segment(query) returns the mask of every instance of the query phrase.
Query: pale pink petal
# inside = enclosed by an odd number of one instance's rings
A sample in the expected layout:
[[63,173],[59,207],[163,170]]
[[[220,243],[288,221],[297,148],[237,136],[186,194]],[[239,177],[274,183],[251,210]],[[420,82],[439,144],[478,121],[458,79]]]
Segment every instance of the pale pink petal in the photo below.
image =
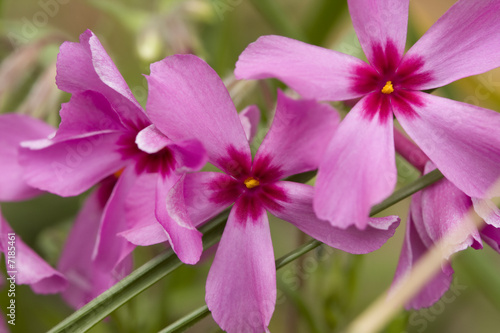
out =
[[119,142],[123,135],[118,132],[97,134],[90,136],[58,142],[41,149],[25,147],[19,150],[19,162],[23,168],[26,181],[31,186],[63,196],[71,196],[80,194],[87,190],[101,180],[124,167],[127,163],[119,152],[120,147]]
[[[113,188],[115,181],[111,179],[104,181],[102,185],[87,198],[82,208],[68,237],[57,268],[67,277],[69,284],[68,288],[63,292],[63,298],[73,307],[77,309],[84,305],[118,282],[124,275],[108,268],[103,270],[96,267],[92,260],[92,256],[98,231],[104,208]],[[131,273],[128,270],[125,274]]]
[[277,109],[270,129],[256,154],[252,170],[258,175],[259,169],[274,170],[278,179],[292,175],[316,169],[322,159],[327,146],[335,132],[340,120],[339,114],[334,108],[326,104],[321,104],[313,100],[295,100],[290,98],[278,91]]
[[184,140],[176,142],[172,141],[157,129],[155,125],[151,125],[138,133],[136,139],[136,143],[139,148],[145,152],[150,154],[154,154],[167,147],[173,152],[176,163],[176,172],[192,172],[200,170],[207,163],[207,157],[205,149],[202,143],[197,140]]
[[130,90],[127,84],[96,36],[89,30],[80,35],[80,43],[65,42],[61,45],[57,63],[57,70],[56,83],[60,89],[70,93],[76,93],[88,90],[96,91],[102,93],[109,101],[113,107],[118,112],[119,116],[125,124],[137,127],[143,127],[149,122],[144,112]]
[[236,154],[241,157],[244,168],[249,168],[251,156],[250,149],[246,136],[233,103],[223,83],[214,70],[209,67],[204,61],[194,55],[178,55],[168,57],[161,61],[151,65],[151,75],[147,77],[149,84],[149,95],[147,105],[148,114],[157,128],[172,140],[177,141],[192,139],[197,139],[202,142],[206,149],[211,162],[217,166],[227,171],[232,168],[229,164],[235,160],[230,153]]
[[239,213],[241,202],[241,198],[235,205],[231,212],[207,279],[206,294],[205,299],[214,319],[225,332],[248,332],[261,333],[266,330],[274,310],[276,298],[276,279],[274,255],[266,211],[262,207],[258,207],[255,218]]
[[382,116],[375,110],[369,109],[373,106],[368,98],[364,98],[350,111],[338,129],[327,150],[324,158],[319,167],[314,202],[314,210],[320,219],[329,220],[333,226],[344,228],[355,225],[362,230],[367,226],[370,208],[384,199],[392,193],[396,183],[396,172],[392,117]]
[[126,129],[122,124],[116,112],[101,93],[92,91],[85,91],[85,92],[73,94],[69,102],[63,104],[60,112],[61,122],[55,136],[51,139],[52,143],[60,142],[66,139],[73,139],[87,136],[98,133],[107,133],[119,131],[126,131]]
[[193,172],[198,171],[204,167],[208,160],[208,156],[203,144],[199,140],[195,139],[187,140],[178,141],[174,144],[170,146],[175,158],[176,162],[176,172],[178,173]]
[[[425,254],[429,247],[425,245],[419,233],[415,227],[415,221],[413,217],[412,211],[410,211],[410,215],[408,219],[405,237],[402,249],[394,279],[393,285],[398,282],[410,272],[416,262]],[[430,306],[440,299],[449,288],[452,278],[453,270],[449,264],[446,264],[428,284],[426,284],[414,298],[405,305],[406,309],[417,309]],[[419,224],[423,221],[417,221]],[[414,200],[413,198],[412,205]]]
[[40,120],[23,115],[17,114],[5,114],[0,116],[0,201],[19,201],[29,199],[41,193],[41,192],[25,183],[23,171],[18,161],[18,152],[20,142],[27,140],[32,140],[44,138],[56,130]]
[[216,172],[197,172],[199,173],[188,174],[185,176],[184,189],[185,203],[187,207],[188,213],[195,226],[199,225],[220,213],[226,208],[233,204],[241,193],[241,186],[231,177],[225,174]]
[[[376,67],[380,68],[378,62],[383,58],[391,57],[394,59],[387,59],[397,65],[403,54],[405,49],[406,38],[408,22],[408,16],[409,0],[349,0],[348,3],[353,25],[361,45],[370,63]],[[394,48],[394,51],[387,49]],[[380,54],[385,52],[385,56]]]
[[500,209],[490,200],[486,200],[474,198],[471,198],[475,212],[488,224],[496,228],[500,228]]
[[126,216],[126,220],[129,221],[128,225],[134,225],[130,228],[118,234],[123,237],[133,244],[143,246],[147,246],[168,241],[168,236],[164,229],[158,221],[155,214],[156,202],[153,198],[155,198],[158,184],[158,173],[143,173],[138,178],[126,199],[125,206]]
[[[471,199],[446,179],[444,179],[436,183],[425,188],[421,193],[420,200],[421,200],[422,220],[421,225],[417,225],[417,230],[422,234],[428,235],[432,243],[425,245],[430,246],[446,236],[458,230],[469,230],[467,237],[453,240],[453,242],[448,245],[456,252],[464,250],[476,242],[480,244],[481,240],[479,233],[468,213],[472,207],[472,203]],[[425,174],[435,169],[432,163],[428,161],[425,172]]]
[[368,226],[365,230],[360,230],[353,226],[343,229],[332,226],[328,221],[321,220],[317,218],[313,210],[313,203],[314,187],[304,184],[283,181],[276,184],[286,195],[286,201],[279,201],[277,205],[266,207],[272,214],[279,218],[294,224],[298,228],[312,237],[330,246],[350,253],[361,254],[370,252],[378,249],[393,235],[400,221],[397,216],[392,216],[385,218],[370,219]]
[[422,65],[416,73],[429,75],[431,80],[415,88],[419,90],[425,90],[443,86],[459,79],[485,72],[500,66],[500,47],[498,43],[500,36],[500,22],[499,18],[500,8],[500,2],[496,0],[483,0],[479,1],[459,0],[445,13],[408,52],[404,61],[409,60],[419,59]]
[[169,242],[170,240],[168,235],[162,225],[155,219],[154,221],[147,225],[134,227],[134,228],[123,231],[118,234],[119,236],[125,238],[129,242],[135,245],[140,246],[148,246],[161,243]]
[[248,141],[251,143],[257,133],[260,121],[261,115],[259,108],[255,104],[247,107],[239,113],[239,117],[246,135]]
[[158,130],[155,125],[150,125],[138,133],[136,139],[136,143],[139,148],[146,153],[153,154],[158,152],[169,145],[170,145],[174,142],[171,140]]
[[163,227],[168,235],[170,245],[181,261],[187,264],[197,264],[203,251],[202,234],[194,227],[188,214],[184,199],[184,176],[175,175],[171,175],[165,178],[163,177],[158,177],[158,185],[156,195],[156,209],[155,213],[158,221]]
[[137,177],[133,166],[128,166],[121,174],[106,204],[101,220],[96,243],[94,248],[93,259],[99,269],[105,269],[110,270],[117,269],[120,265],[131,253],[135,246],[122,237],[118,235],[121,232],[132,228],[133,226],[129,224],[126,218],[126,203],[128,194],[133,191],[134,185],[137,181]]
[[235,76],[240,79],[255,79],[278,78],[306,98],[322,100],[345,100],[357,98],[363,95],[354,88],[355,81],[354,76],[356,68],[367,66],[364,62],[354,57],[334,51],[280,36],[262,36],[255,42],[249,45],[240,56],[235,68]]
[[[4,254],[7,273],[7,279],[12,276],[15,276],[15,284],[29,284],[34,292],[40,294],[48,294],[62,292],[68,285],[66,278],[47,263],[36,253],[24,243],[18,234],[15,233],[14,240],[9,238],[14,232],[2,215],[0,210],[0,249]],[[9,258],[9,252],[11,247],[15,247],[15,254],[14,258]]]
[[497,132],[500,127],[500,113],[467,104],[428,94],[415,92],[424,105],[414,108],[414,114],[410,115],[395,107],[394,111],[400,123],[405,130],[444,175],[448,179],[461,190],[471,197],[483,198],[500,195],[499,189],[487,194],[489,188],[500,176],[500,137]]

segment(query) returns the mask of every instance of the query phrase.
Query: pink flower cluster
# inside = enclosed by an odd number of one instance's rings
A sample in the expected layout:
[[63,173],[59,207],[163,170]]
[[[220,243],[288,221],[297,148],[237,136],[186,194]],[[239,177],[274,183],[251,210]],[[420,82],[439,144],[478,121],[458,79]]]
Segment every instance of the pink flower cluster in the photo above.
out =
[[[262,36],[242,53],[234,71],[239,79],[279,78],[304,98],[295,100],[278,90],[276,112],[269,131],[253,158],[250,146],[261,114],[254,105],[238,113],[224,84],[212,68],[195,55],[173,55],[151,65],[147,105],[143,110],[97,37],[89,30],[81,35],[79,43],[66,42],[61,46],[57,64],[57,86],[72,96],[60,109],[61,123],[57,130],[38,120],[14,114],[0,116],[0,201],[22,201],[47,191],[64,197],[78,195],[92,189],[74,223],[56,272],[22,242],[19,246],[19,260],[25,262],[17,283],[30,284],[36,293],[62,292],[66,301],[78,309],[132,271],[131,253],[135,247],[167,242],[184,263],[197,264],[203,251],[201,234],[196,228],[231,206],[230,214],[207,279],[206,302],[216,322],[227,332],[266,332],[276,303],[276,270],[267,213],[289,222],[305,233],[330,246],[358,255],[379,249],[394,233],[400,219],[396,216],[369,218],[370,208],[391,194],[396,184],[395,150],[404,155],[414,149],[427,160],[418,164],[424,174],[437,167],[447,178],[414,196],[396,279],[404,275],[425,251],[454,228],[461,228],[468,210],[473,207],[488,225],[482,230],[474,230],[456,249],[481,248],[483,241],[500,250],[500,210],[487,205],[487,199],[500,194],[489,188],[500,176],[500,113],[422,92],[500,66],[500,50],[498,46],[500,1],[492,0],[460,0],[404,55],[405,48],[409,0],[348,0],[353,25],[369,63],[344,54],[278,36]],[[416,308],[433,304],[449,288],[452,267],[446,267],[408,306]],[[341,123],[337,110],[322,101],[337,101],[360,99]],[[289,176],[319,169],[315,187],[285,180]],[[417,146],[410,142],[393,129],[394,115]],[[2,217],[0,249],[5,252],[4,240],[11,229]],[[221,172],[199,171],[209,162]]]

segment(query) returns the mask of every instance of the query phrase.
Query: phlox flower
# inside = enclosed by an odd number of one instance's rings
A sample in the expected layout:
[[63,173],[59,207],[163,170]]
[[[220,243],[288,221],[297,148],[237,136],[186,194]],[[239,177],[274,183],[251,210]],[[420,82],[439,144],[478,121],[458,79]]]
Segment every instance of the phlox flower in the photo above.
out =
[[[27,245],[23,242],[19,235],[15,234],[15,241],[11,242],[8,234],[15,233],[2,215],[0,209],[0,252],[4,253],[8,278],[11,274],[15,276],[15,283],[20,285],[25,284],[29,285],[34,292],[40,294],[47,294],[58,293],[64,290],[67,286],[68,282],[64,276],[53,268],[34,251]],[[14,266],[10,266],[10,264],[8,256],[9,252],[15,252]],[[17,273],[9,273],[9,271],[14,271]],[[11,250],[14,246],[15,250]]]
[[496,112],[422,92],[440,87],[461,78],[486,72],[500,65],[500,50],[498,42],[500,35],[500,2],[496,0],[458,0],[404,55],[406,38],[409,0],[348,0],[349,9],[356,34],[370,64],[351,56],[279,36],[264,36],[249,46],[240,56],[235,72],[237,77],[248,79],[279,78],[305,97],[331,101],[361,98],[346,117],[331,142],[319,167],[314,202],[315,211],[319,218],[329,220],[333,225],[345,228],[354,224],[360,228],[365,228],[370,207],[381,201],[393,191],[397,179],[394,155],[393,128],[393,114],[409,135],[424,151],[444,175],[470,197],[484,197],[488,188],[500,175],[500,138],[498,132],[500,117]]
[[[30,259],[21,259],[22,263],[21,282],[25,280],[23,276],[25,270],[34,270],[29,276],[36,277],[32,285],[37,292],[62,292],[62,296],[72,307],[79,308],[109,288],[131,271],[131,260],[123,260],[119,270],[101,269],[91,260],[104,208],[116,182],[116,177],[112,176],[102,181],[98,189],[89,195],[80,212],[70,233],[58,265],[58,273],[40,258],[30,249],[22,245],[23,253]],[[17,114],[5,114],[0,117],[0,158],[2,162],[0,166],[0,201],[20,201],[30,199],[45,193],[28,185],[24,179],[21,166],[18,161],[20,144],[24,141],[45,138],[55,132],[54,128],[37,119]],[[2,218],[2,239],[8,240],[8,234],[11,230],[6,221]],[[38,281],[45,279],[52,282],[43,284],[54,285],[49,291],[38,286]],[[4,242],[0,245],[4,248],[9,245]]]
[[69,283],[67,288],[63,291],[62,296],[65,301],[74,308],[77,309],[89,302],[111,287],[132,271],[133,266],[132,257],[127,255],[114,269],[107,269],[96,263],[93,259],[94,249],[99,239],[100,224],[103,217],[105,207],[118,180],[116,176],[112,175],[99,182],[98,186],[93,190],[85,200],[75,220],[67,239],[57,266],[58,270],[65,275]]
[[312,206],[313,186],[282,180],[288,176],[316,169],[320,159],[339,121],[339,116],[332,107],[312,100],[292,100],[279,91],[276,113],[271,128],[253,159],[248,140],[233,103],[221,79],[203,60],[191,55],[169,57],[151,66],[151,75],[147,77],[149,84],[149,95],[146,109],[156,128],[176,140],[193,137],[203,141],[210,162],[223,172],[200,172],[186,175],[182,192],[190,219],[196,223],[207,220],[233,204],[207,280],[206,293],[206,302],[215,320],[223,330],[230,332],[261,332],[266,331],[274,309],[276,297],[275,263],[268,221],[267,212],[293,224],[309,235],[331,246],[353,253],[366,253],[379,248],[394,232],[399,220],[397,216],[369,219],[367,230],[361,231],[356,228],[339,229],[315,217]]
[[[413,195],[407,222],[405,237],[394,280],[394,284],[410,272],[414,264],[436,243],[442,238],[460,229],[465,230],[464,237],[456,238],[450,246],[453,253],[472,247],[476,249],[483,249],[483,241],[500,253],[500,210],[488,200],[470,197],[445,178]],[[454,273],[449,260],[430,282],[425,285],[414,298],[405,305],[407,309],[417,309],[430,306],[440,299],[450,287]],[[485,221],[486,225],[478,231],[468,213],[472,209]],[[435,168],[432,162],[428,161],[425,167],[424,173],[432,172]]]
[[[80,36],[80,43],[65,42],[61,47],[57,62],[56,83],[60,89],[72,94],[70,101],[61,107],[61,123],[57,132],[46,139],[23,143],[20,158],[28,185],[63,196],[71,196],[80,194],[107,177],[114,175],[119,178],[103,208],[93,259],[103,269],[118,269],[120,264],[133,250],[134,245],[118,235],[121,231],[146,223],[160,223],[171,245],[182,261],[192,264],[198,261],[202,251],[201,235],[182,214],[183,203],[179,200],[167,207],[165,201],[169,192],[178,182],[183,182],[183,173],[201,168],[207,161],[203,145],[199,141],[188,139],[175,142],[156,130],[135,98],[123,78],[95,35],[88,30]],[[179,229],[183,232],[183,240],[176,235]],[[148,143],[147,149],[141,150],[144,141]]]
[[[40,191],[29,186],[23,179],[18,162],[18,148],[21,141],[43,137],[53,132],[53,128],[39,120],[22,115],[14,114],[0,115],[0,201],[7,202],[12,202],[30,199],[40,194]],[[57,293],[62,291],[66,288],[68,283],[63,275],[54,269],[26,244],[22,240],[19,235],[15,235],[14,239],[9,238],[9,234],[14,232],[3,216],[0,209],[0,250],[5,256],[7,275],[15,274],[15,284],[28,284],[35,293],[44,294]],[[12,253],[14,257],[13,262],[9,262],[9,257]],[[16,271],[10,274],[9,271]]]

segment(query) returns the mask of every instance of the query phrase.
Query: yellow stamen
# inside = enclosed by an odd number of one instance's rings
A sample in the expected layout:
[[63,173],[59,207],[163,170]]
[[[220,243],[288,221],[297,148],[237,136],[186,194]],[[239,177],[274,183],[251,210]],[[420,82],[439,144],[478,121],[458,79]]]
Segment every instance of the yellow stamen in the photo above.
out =
[[393,92],[394,90],[393,86],[391,81],[387,81],[387,82],[383,88],[382,88],[381,92],[385,94],[389,94]]
[[256,179],[252,177],[248,177],[244,182],[245,186],[249,189],[254,188],[260,185],[260,182]]

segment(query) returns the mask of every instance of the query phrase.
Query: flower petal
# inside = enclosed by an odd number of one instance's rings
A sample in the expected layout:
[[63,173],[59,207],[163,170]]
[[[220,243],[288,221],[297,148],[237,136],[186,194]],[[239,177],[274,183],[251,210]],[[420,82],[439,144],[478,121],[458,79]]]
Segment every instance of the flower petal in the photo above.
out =
[[277,179],[316,169],[322,158],[327,146],[334,134],[340,120],[337,111],[332,107],[326,104],[321,104],[313,100],[296,100],[289,98],[279,90],[276,113],[270,129],[256,154],[254,165],[254,173],[258,173],[258,169],[276,169]]
[[184,187],[185,203],[187,207],[189,216],[195,226],[199,225],[220,213],[225,209],[234,203],[241,193],[241,186],[231,177],[225,174],[217,172],[197,172],[199,173],[188,174],[185,176]]
[[193,139],[189,140],[178,141],[169,148],[173,151],[176,162],[176,173],[194,172],[198,171],[204,167],[207,162],[208,157],[205,149],[203,145],[198,139]]
[[[426,245],[429,247],[444,237],[458,230],[469,230],[465,239],[453,239],[454,243],[447,244],[452,248],[454,252],[464,250],[470,246],[475,242],[481,243],[481,239],[478,231],[468,213],[472,206],[472,200],[449,181],[444,179],[436,183],[425,188],[421,193],[422,224],[416,224],[417,230],[422,234],[428,235],[432,243]],[[425,173],[428,173],[436,168],[431,162],[427,162]]]
[[260,206],[256,219],[236,213],[241,202],[241,198],[235,205],[231,212],[207,279],[206,294],[205,299],[214,319],[224,331],[233,332],[249,332],[260,333],[266,330],[274,310],[276,298],[276,276],[273,249],[266,211]]
[[328,221],[321,220],[317,218],[313,210],[313,203],[314,188],[309,185],[285,181],[277,182],[278,188],[282,189],[286,196],[286,201],[280,201],[278,205],[266,207],[272,214],[279,218],[294,224],[298,228],[312,237],[332,247],[348,252],[356,254],[364,254],[379,249],[394,233],[400,221],[397,216],[392,216],[385,218],[370,219],[368,226],[365,230],[360,230],[353,226],[343,229],[332,226]]
[[[425,245],[420,235],[415,226],[415,222],[422,223],[422,221],[415,221],[415,216],[419,216],[419,214],[414,215],[411,210],[408,220],[405,237],[402,249],[394,279],[393,286],[400,281],[403,277],[409,273],[417,261],[425,254],[429,247]],[[450,264],[446,264],[442,269],[430,282],[426,284],[414,298],[405,305],[406,309],[417,309],[430,306],[440,299],[449,288],[451,283],[453,271]],[[414,200],[413,198],[412,205]]]
[[144,127],[149,121],[142,108],[133,95],[122,76],[96,36],[89,30],[80,35],[80,43],[65,42],[61,45],[57,63],[57,70],[56,83],[60,89],[70,93],[76,93],[88,90],[96,91],[102,93],[118,113],[124,124],[133,125],[138,128]]
[[460,0],[455,3],[426,33],[408,52],[404,59],[421,59],[423,66],[418,69],[417,74],[429,73],[431,80],[415,88],[419,90],[425,90],[440,87],[462,78],[482,73],[500,66],[500,47],[498,43],[500,36],[500,21],[498,17],[500,10],[500,2],[493,0],[474,1]]
[[9,236],[13,231],[7,222],[3,217],[0,210],[0,251],[4,253],[8,275],[10,271],[16,271],[15,276],[15,284],[29,284],[34,292],[40,294],[48,294],[60,292],[66,288],[68,283],[65,277],[60,273],[54,269],[47,263],[36,253],[22,241],[18,234],[14,240],[16,249],[15,256],[15,267],[10,267],[7,254],[9,246],[11,246]]
[[[379,62],[384,60],[390,56],[393,59],[387,59],[397,65],[403,54],[405,49],[408,19],[409,0],[349,0],[348,3],[353,25],[361,45],[370,63],[380,69]],[[392,44],[395,52],[392,54],[388,54],[389,50],[385,47]]]
[[461,190],[471,197],[483,198],[500,195],[500,190],[496,189],[488,194],[488,190],[500,176],[500,138],[497,133],[500,126],[500,113],[463,103],[419,92],[415,92],[424,105],[414,108],[415,115],[410,116],[395,105],[394,111],[400,123],[405,130],[444,175],[448,179]]
[[72,139],[87,136],[98,133],[108,133],[116,131],[124,132],[126,129],[122,124],[116,112],[101,93],[92,91],[85,91],[85,92],[73,94],[69,102],[62,105],[60,112],[61,122],[57,131],[53,139],[50,140],[54,143],[62,141],[66,139]]
[[44,138],[56,130],[40,120],[19,114],[5,114],[0,116],[0,191],[0,201],[17,201],[26,200],[40,194],[40,191],[30,186],[25,182],[23,171],[18,161],[18,152],[20,142],[27,140],[32,140]]
[[205,149],[202,143],[197,140],[186,140],[175,142],[171,140],[158,130],[155,125],[150,125],[138,133],[136,140],[137,147],[147,153],[153,154],[158,152],[167,147],[172,150],[176,163],[177,172],[192,172],[200,170],[207,163],[207,157]]
[[120,147],[118,143],[123,134],[117,133],[98,133],[90,136],[58,142],[41,149],[27,147],[20,149],[20,163],[24,170],[24,177],[29,185],[44,190],[63,196],[71,196],[80,194],[87,190],[101,180],[124,167],[127,162],[122,159],[122,155],[118,151]]
[[500,209],[490,200],[483,200],[475,198],[471,198],[475,212],[488,224],[496,228],[500,228]]
[[497,228],[491,225],[486,225],[481,231],[481,236],[484,242],[485,242],[490,246],[496,251],[500,253],[500,228]]
[[202,235],[193,225],[189,217],[184,200],[184,176],[175,175],[171,175],[165,178],[163,177],[158,177],[158,183],[156,195],[156,209],[155,213],[158,221],[163,227],[167,234],[172,248],[182,262],[189,264],[196,264],[199,260],[203,251]]
[[[344,228],[355,225],[362,230],[368,225],[368,217],[371,206],[380,202],[392,193],[396,183],[396,176],[395,155],[393,137],[393,119],[385,116],[374,110],[369,98],[364,98],[351,110],[339,127],[326,152],[325,157],[320,165],[316,185],[316,192],[314,200],[314,210],[320,219],[329,220],[333,226]],[[366,117],[371,112],[372,116]]]
[[257,133],[260,121],[261,115],[259,108],[255,104],[247,107],[239,113],[239,117],[246,135],[248,141],[251,143]]
[[138,178],[126,199],[125,205],[126,221],[132,221],[126,224],[132,227],[119,233],[120,236],[125,238],[134,245],[147,246],[168,241],[168,236],[164,229],[158,221],[155,214],[156,205],[156,201],[151,199],[156,197],[156,193],[158,184],[158,173],[143,173]]
[[150,125],[142,130],[137,134],[136,141],[137,146],[143,151],[149,154],[153,154],[158,152],[174,142],[171,140],[158,130],[155,125]]
[[211,162],[222,169],[227,171],[231,169],[230,163],[234,161],[234,158],[229,158],[229,151],[233,150],[242,156],[244,167],[249,168],[251,160],[250,148],[234,105],[222,81],[215,72],[201,59],[192,55],[174,55],[151,65],[151,75],[147,77],[149,84],[149,95],[147,105],[148,114],[157,128],[173,141],[180,141],[193,138],[203,142]]
[[364,95],[353,88],[355,68],[365,67],[366,63],[354,57],[338,52],[312,45],[288,38],[279,36],[262,36],[255,42],[249,45],[240,56],[235,68],[235,76],[240,79],[255,79],[278,78],[306,98],[332,101],[353,99]]
[[117,269],[120,265],[131,253],[135,246],[122,237],[117,234],[133,227],[127,223],[125,205],[128,194],[132,191],[137,178],[135,171],[133,166],[128,166],[121,174],[106,204],[99,228],[97,239],[93,255],[93,259],[99,269],[108,270]]
[[[127,274],[129,274],[131,270],[126,271],[119,275],[114,270],[108,269],[103,270],[96,267],[92,260],[92,256],[104,208],[116,181],[107,179],[96,191],[92,192],[85,202],[68,237],[57,268],[66,276],[69,282],[69,286],[63,293],[63,298],[73,307],[77,309],[81,307],[96,297],[119,281]],[[130,269],[132,265],[127,265]]]

